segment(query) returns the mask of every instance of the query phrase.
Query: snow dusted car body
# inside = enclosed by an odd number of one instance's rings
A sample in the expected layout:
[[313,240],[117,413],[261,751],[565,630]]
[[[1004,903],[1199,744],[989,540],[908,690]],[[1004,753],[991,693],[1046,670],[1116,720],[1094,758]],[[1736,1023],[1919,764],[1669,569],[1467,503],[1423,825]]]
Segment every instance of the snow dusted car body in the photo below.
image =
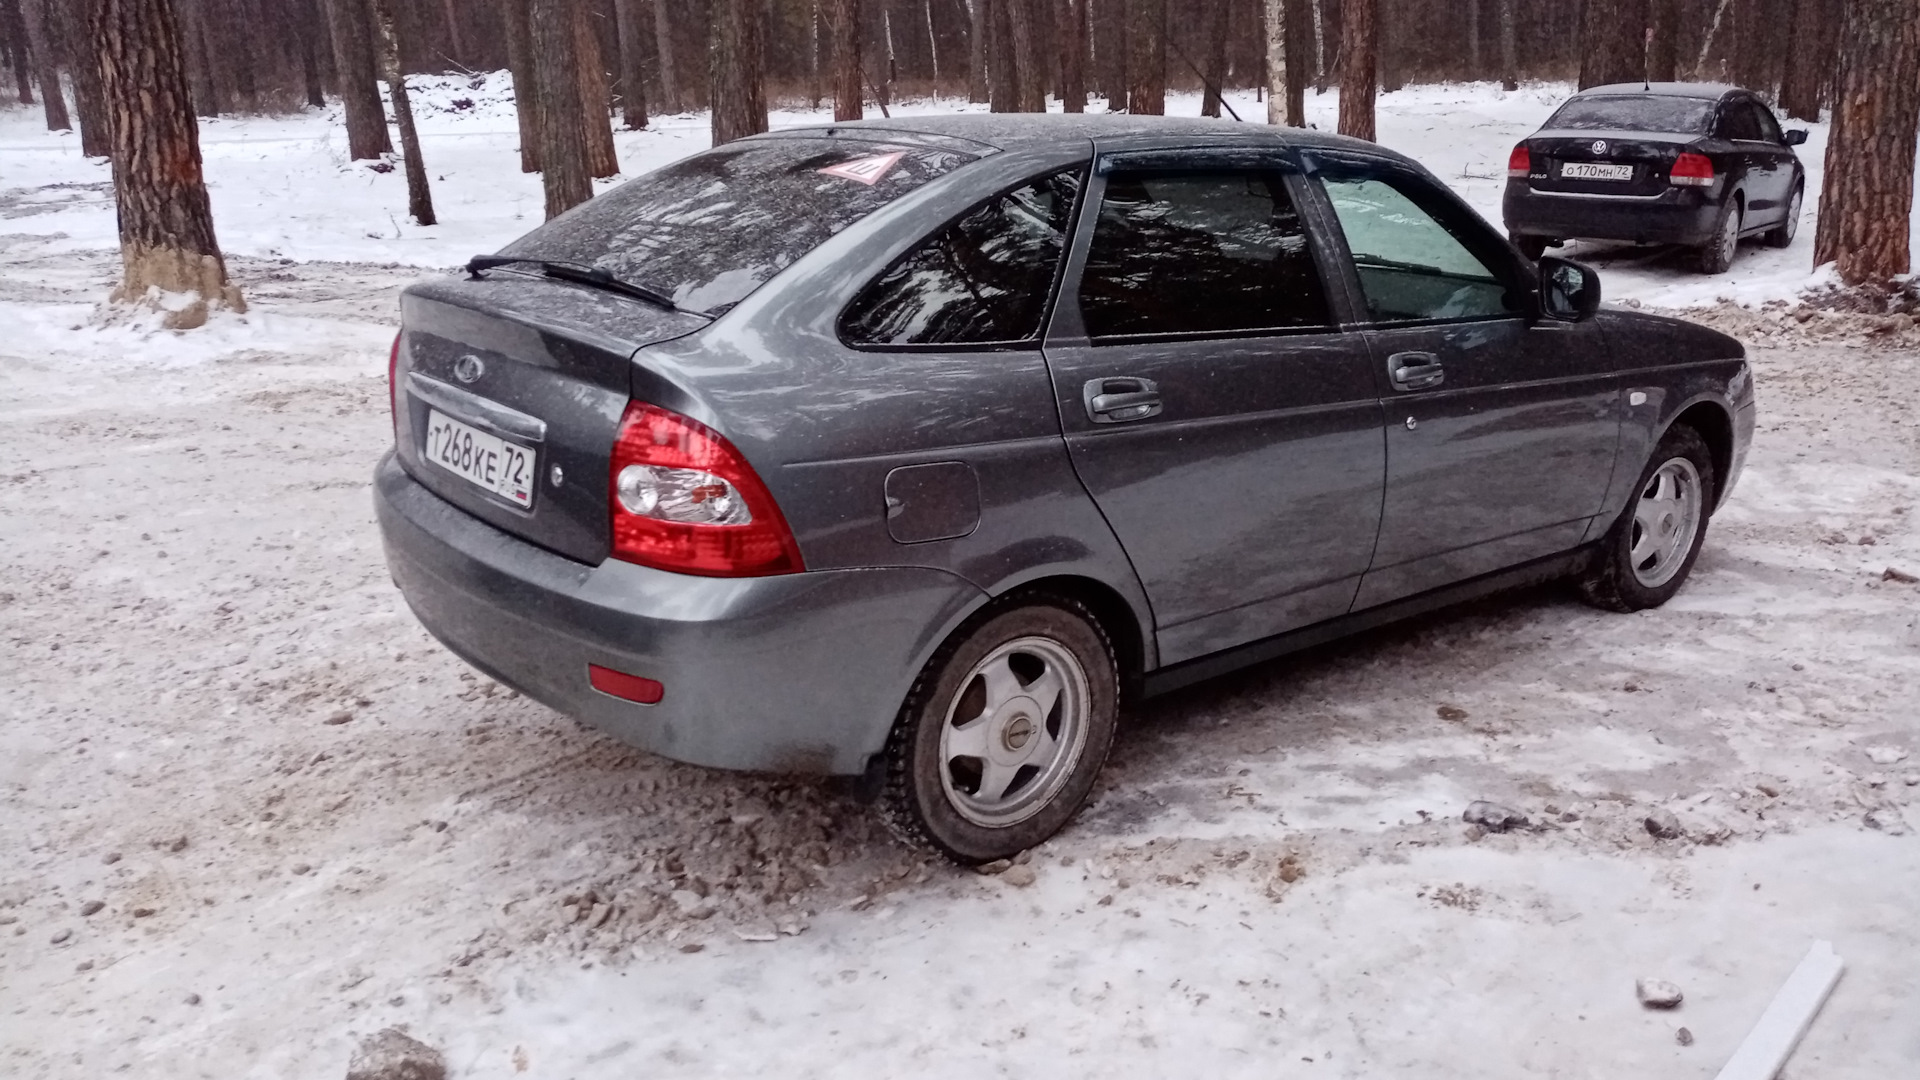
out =
[[1796,235],[1806,188],[1805,171],[1793,149],[1808,137],[1804,129],[1783,130],[1761,98],[1744,89],[1714,84],[1660,83],[1594,86],[1575,95],[1511,152],[1502,213],[1510,235],[1523,252],[1536,259],[1549,245],[1575,238],[1671,244],[1694,248],[1700,270],[1716,274],[1729,268],[1742,237],[1759,236],[1772,246],[1787,247]]
[[897,830],[967,862],[1006,856],[1046,839],[1081,806],[1105,757],[1121,703],[1502,587],[1572,575],[1595,602],[1624,611],[1660,604],[1678,589],[1743,460],[1754,420],[1750,374],[1737,341],[1676,320],[1598,308],[1598,279],[1564,259],[1531,264],[1419,165],[1371,144],[1302,131],[1162,118],[957,116],[786,131],[728,144],[641,178],[556,219],[455,279],[409,288],[391,366],[396,449],[379,464],[374,492],[392,575],[422,622],[457,654],[511,687],[639,747],[703,766],[864,776]]

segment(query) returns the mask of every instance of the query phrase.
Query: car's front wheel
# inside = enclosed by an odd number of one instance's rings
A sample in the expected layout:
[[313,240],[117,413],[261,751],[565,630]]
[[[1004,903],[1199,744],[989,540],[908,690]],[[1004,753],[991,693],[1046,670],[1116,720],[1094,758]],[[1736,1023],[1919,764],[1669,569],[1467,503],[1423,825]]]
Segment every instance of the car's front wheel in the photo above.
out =
[[975,864],[1012,856],[1044,841],[1065,825],[1083,804],[1109,751],[1117,722],[1119,694],[1118,667],[1112,645],[1092,612],[1073,599],[1046,595],[993,610],[956,634],[930,661],[910,693],[888,743],[881,810],[890,827],[906,841],[933,847],[960,863]]
[[1786,216],[1780,225],[1765,234],[1764,239],[1769,246],[1776,248],[1788,248],[1794,241],[1803,206],[1804,194],[1803,186],[1796,184],[1790,199]]
[[1716,481],[1712,455],[1703,438],[1690,427],[1677,425],[1663,438],[1642,473],[1632,500],[1603,540],[1592,564],[1578,581],[1582,594],[1591,604],[1610,610],[1628,612],[1660,606],[1676,594],[1688,577],[1703,542]]

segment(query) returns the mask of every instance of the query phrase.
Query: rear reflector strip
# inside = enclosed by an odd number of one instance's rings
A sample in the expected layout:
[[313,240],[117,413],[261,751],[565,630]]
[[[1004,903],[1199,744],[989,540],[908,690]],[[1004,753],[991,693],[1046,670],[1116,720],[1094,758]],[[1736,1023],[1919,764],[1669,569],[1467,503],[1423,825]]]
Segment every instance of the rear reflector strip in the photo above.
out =
[[664,685],[657,681],[629,674],[595,664],[588,664],[590,683],[597,690],[608,695],[646,705],[656,704],[662,700],[664,693]]

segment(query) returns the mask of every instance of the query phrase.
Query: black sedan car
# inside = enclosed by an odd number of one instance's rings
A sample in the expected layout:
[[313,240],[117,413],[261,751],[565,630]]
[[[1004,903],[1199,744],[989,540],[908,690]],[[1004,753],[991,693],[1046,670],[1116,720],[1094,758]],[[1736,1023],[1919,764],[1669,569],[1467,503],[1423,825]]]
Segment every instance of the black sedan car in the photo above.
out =
[[1509,235],[1525,255],[1537,259],[1547,247],[1574,238],[1680,245],[1694,249],[1699,270],[1711,274],[1727,270],[1741,238],[1760,235],[1770,246],[1787,247],[1795,237],[1805,190],[1805,173],[1792,148],[1805,142],[1806,130],[1783,130],[1768,107],[1748,90],[1712,84],[1659,83],[1606,85],[1585,90],[1564,103],[1542,128],[1513,148],[1502,212]]

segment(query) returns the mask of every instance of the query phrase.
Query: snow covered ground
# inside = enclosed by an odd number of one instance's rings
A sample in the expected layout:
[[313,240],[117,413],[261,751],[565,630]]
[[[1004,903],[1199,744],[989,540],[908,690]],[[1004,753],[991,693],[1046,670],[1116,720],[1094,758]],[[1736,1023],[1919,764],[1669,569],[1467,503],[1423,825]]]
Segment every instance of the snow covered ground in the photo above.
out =
[[[105,173],[17,108],[0,121],[0,723],[0,1073],[24,1077],[339,1078],[356,1038],[396,1023],[446,1050],[454,1077],[1113,1075],[1524,1077],[1712,1076],[1814,938],[1832,939],[1850,968],[1788,1070],[1795,1076],[1885,1078],[1920,1062],[1920,808],[1920,587],[1882,577],[1889,567],[1920,574],[1920,427],[1906,403],[1920,372],[1914,335],[1844,315],[1810,319],[1714,304],[1699,313],[1751,342],[1763,412],[1748,471],[1680,598],[1655,613],[1604,615],[1544,588],[1434,616],[1156,701],[1128,723],[1089,813],[1032,857],[1033,885],[959,871],[896,846],[831,784],[709,773],[632,752],[476,676],[421,632],[386,579],[368,500],[367,476],[389,439],[384,363],[399,286],[518,235],[538,216],[537,182],[514,169],[512,118],[477,92],[475,108],[424,117],[442,227],[396,225],[403,181],[344,163],[339,132],[317,116],[210,123],[204,131],[218,227],[254,311],[181,336],[93,318],[117,270]],[[1506,151],[1565,90],[1426,87],[1383,98],[1382,133],[1492,211]],[[1708,280],[1656,263],[1605,269],[1610,294],[1670,305],[1791,297],[1808,273],[1798,249],[1744,251],[1733,275]],[[619,138],[629,175],[706,144],[702,117]],[[1523,809],[1539,829],[1478,836],[1459,815],[1477,797]],[[1632,993],[1641,975],[1678,981],[1688,1000],[1672,1014],[1642,1011]],[[1676,814],[1687,838],[1656,842],[1641,823],[1656,808]]]

